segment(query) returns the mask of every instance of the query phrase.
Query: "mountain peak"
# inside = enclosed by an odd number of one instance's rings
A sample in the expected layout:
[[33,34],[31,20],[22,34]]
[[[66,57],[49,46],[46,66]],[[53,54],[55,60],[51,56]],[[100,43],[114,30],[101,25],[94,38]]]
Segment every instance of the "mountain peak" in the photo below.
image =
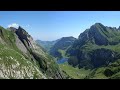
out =
[[17,30],[17,32],[25,35],[29,37],[30,37],[30,36],[27,31],[20,26],[19,26]]
[[26,32],[20,25],[17,30],[25,31]]
[[90,31],[92,33],[98,33],[102,30],[105,30],[106,26],[102,25],[104,24],[98,23],[96,23],[90,27],[87,31]]
[[98,45],[107,45],[108,43],[108,41],[103,32],[106,32],[104,31],[108,32],[107,31],[106,27],[100,23],[95,23],[95,24],[90,27],[90,28],[86,30],[82,33],[79,35],[80,44],[83,45],[87,43],[88,42],[94,43]]
[[23,29],[20,25],[18,28],[19,29]]
[[93,24],[96,25],[102,25],[104,24],[98,23]]
[[104,27],[104,25],[100,23],[95,23],[95,24],[90,27]]
[[106,25],[105,27],[104,25],[100,23],[96,23],[94,24],[88,29],[86,29],[86,31],[90,31],[92,33],[96,33],[100,31],[102,30],[100,29],[105,29]]

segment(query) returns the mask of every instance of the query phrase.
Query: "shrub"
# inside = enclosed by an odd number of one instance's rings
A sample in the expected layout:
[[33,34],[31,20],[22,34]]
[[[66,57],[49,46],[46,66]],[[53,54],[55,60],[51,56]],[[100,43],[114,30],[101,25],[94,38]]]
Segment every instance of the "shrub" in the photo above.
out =
[[114,72],[109,69],[107,69],[104,71],[104,75],[108,77],[112,76],[114,73]]

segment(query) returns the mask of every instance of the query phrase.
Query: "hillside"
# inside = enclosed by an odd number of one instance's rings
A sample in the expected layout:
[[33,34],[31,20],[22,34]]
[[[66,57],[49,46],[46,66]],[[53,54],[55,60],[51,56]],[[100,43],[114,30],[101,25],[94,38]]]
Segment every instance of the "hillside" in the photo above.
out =
[[78,38],[74,43],[71,48],[70,47],[67,51],[67,55],[68,53],[70,57],[68,61],[69,63],[70,64],[74,66],[78,66],[80,68],[86,67],[84,68],[88,69],[92,69],[101,67],[105,67],[109,65],[110,63],[114,62],[119,59],[120,59],[120,46],[119,48],[120,42],[120,29],[118,28],[113,27],[109,27],[105,26],[100,23],[95,23],[95,24],[90,27],[90,28],[85,30],[84,32],[80,34]]
[[76,39],[77,38],[75,38],[71,36],[72,37],[63,37],[56,43],[54,45],[50,50],[50,54],[55,57],[57,58],[61,58],[66,56],[66,51],[73,43]]
[[52,48],[54,44],[58,41],[60,40],[58,39],[59,40],[51,41],[46,41],[36,40],[36,43],[43,47],[47,52],[49,52],[51,48],[51,46]]
[[65,78],[62,75],[62,73],[59,68],[59,67],[55,62],[52,57],[45,52],[43,50],[33,39],[20,25],[18,29],[12,27],[8,29],[6,29],[2,27],[0,27],[0,78],[3,79],[46,79],[46,78],[50,79],[51,78],[58,79]]
[[[63,63],[65,64],[59,64],[60,67],[65,74],[66,75],[66,79],[83,79],[87,77],[88,77],[88,75],[91,76],[88,74],[91,74],[92,70],[88,69],[90,70],[86,70],[83,68],[79,69],[78,67],[73,67],[67,63]],[[91,77],[89,77],[89,78],[90,78]]]
[[86,76],[85,79],[120,79],[120,59],[116,60],[115,62],[111,63],[107,66],[98,68],[95,69]]

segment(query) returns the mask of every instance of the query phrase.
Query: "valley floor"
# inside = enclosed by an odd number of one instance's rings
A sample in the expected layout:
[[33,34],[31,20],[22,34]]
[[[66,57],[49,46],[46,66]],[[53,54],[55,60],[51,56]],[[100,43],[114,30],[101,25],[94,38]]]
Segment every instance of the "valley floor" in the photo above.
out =
[[83,68],[79,69],[78,67],[74,67],[68,64],[67,62],[62,64],[59,64],[59,66],[64,73],[68,76],[68,79],[120,79],[120,59],[112,63],[105,67],[101,67],[94,69],[90,70],[90,69],[87,70]]
[[59,64],[59,65],[63,72],[67,74],[70,78],[75,79],[83,79],[92,71],[90,70],[86,70],[83,68],[80,69],[76,67],[77,68],[75,68],[70,65],[67,64],[69,63],[65,63],[63,64]]

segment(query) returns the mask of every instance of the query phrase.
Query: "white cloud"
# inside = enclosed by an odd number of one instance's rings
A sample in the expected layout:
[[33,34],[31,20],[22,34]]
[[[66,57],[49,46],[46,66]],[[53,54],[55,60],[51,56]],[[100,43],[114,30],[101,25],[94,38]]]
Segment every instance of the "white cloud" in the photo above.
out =
[[13,24],[8,25],[8,27],[12,27],[17,28],[19,27],[19,24],[15,23],[11,23]]

